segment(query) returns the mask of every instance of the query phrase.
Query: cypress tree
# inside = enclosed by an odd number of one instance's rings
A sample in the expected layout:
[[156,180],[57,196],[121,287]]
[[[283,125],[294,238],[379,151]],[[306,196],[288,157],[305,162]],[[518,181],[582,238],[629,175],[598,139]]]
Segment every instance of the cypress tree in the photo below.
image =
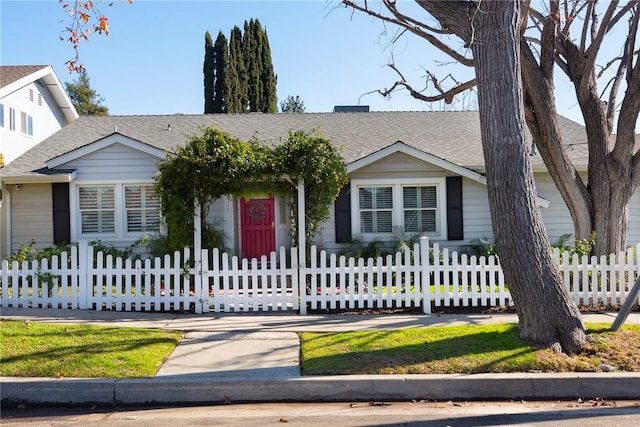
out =
[[226,105],[226,101],[228,90],[228,70],[229,56],[227,40],[223,33],[220,31],[214,45],[214,60],[215,80],[214,89],[213,112],[218,113],[223,113],[227,112]]
[[[210,50],[206,50],[205,57],[205,113],[237,113],[254,112],[277,113],[277,98],[276,91],[277,77],[274,73],[267,33],[262,27],[259,21],[253,18],[244,22],[244,34],[236,25],[231,32],[229,45],[221,31]],[[211,37],[207,31],[205,38],[205,47],[210,45]],[[212,81],[207,72],[210,65],[214,71]],[[209,87],[213,87],[213,95],[209,91]],[[206,56],[209,51],[213,52],[210,57]]]
[[234,26],[231,32],[229,46],[229,83],[227,89],[227,113],[247,113],[248,93],[247,75],[244,61],[242,41],[242,32],[238,26]]
[[203,68],[204,78],[204,113],[209,114],[214,112],[213,108],[214,96],[214,65],[213,61],[214,51],[214,45],[210,34],[207,30],[205,34],[205,52]]
[[243,50],[248,79],[248,108],[249,112],[255,112],[260,111],[262,91],[261,82],[261,59],[259,43],[260,37],[257,28],[258,23],[252,19],[249,22],[245,21],[244,27]]
[[260,45],[261,49],[261,64],[262,68],[261,72],[262,98],[262,104],[260,111],[267,113],[278,113],[276,87],[277,81],[277,77],[274,72],[271,56],[271,53],[266,28],[265,30],[260,32],[261,41]]

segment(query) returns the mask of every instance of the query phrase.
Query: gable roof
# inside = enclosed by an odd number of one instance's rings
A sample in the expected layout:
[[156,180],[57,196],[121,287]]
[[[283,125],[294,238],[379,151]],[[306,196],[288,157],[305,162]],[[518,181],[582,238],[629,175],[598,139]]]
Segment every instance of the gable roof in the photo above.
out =
[[146,153],[160,159],[164,157],[165,151],[136,140],[130,138],[117,132],[112,133],[112,134],[86,145],[82,146],[50,159],[46,162],[46,166],[51,169],[60,166],[84,156],[91,154],[115,143]]
[[61,83],[51,66],[47,65],[25,65],[21,66],[0,66],[0,99],[31,83],[35,82],[39,80],[51,93],[58,107],[63,114],[67,124],[78,118],[78,114],[75,109]]
[[[82,117],[62,129],[2,169],[2,178],[37,175],[49,175],[57,173],[46,168],[46,161],[106,137],[115,132],[158,149],[171,152],[178,146],[186,144],[192,135],[197,134],[202,127],[215,126],[241,140],[255,139],[275,143],[286,138],[290,130],[317,131],[341,149],[340,153],[348,165],[389,146],[400,140],[408,147],[478,173],[484,172],[484,166],[478,113],[470,111],[460,112],[379,112],[361,113],[243,114],[131,116],[90,116]],[[561,116],[560,121],[565,143],[573,148],[568,152],[577,163],[586,165],[586,134],[582,126]],[[534,167],[544,168],[539,155],[531,157]]]
[[347,173],[354,172],[361,168],[365,167],[394,153],[403,153],[427,163],[429,163],[456,174],[481,183],[486,185],[486,178],[482,175],[474,171],[450,162],[430,154],[406,145],[403,141],[398,141],[380,150],[379,150],[351,163],[347,167]]

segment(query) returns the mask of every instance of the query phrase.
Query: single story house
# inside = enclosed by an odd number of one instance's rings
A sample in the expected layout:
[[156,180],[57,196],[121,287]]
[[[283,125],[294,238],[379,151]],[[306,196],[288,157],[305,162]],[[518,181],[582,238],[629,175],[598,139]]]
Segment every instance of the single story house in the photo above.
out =
[[[3,193],[2,256],[18,249],[21,244],[33,242],[36,247],[47,247],[56,243],[99,240],[122,248],[144,235],[161,231],[160,206],[153,196],[153,185],[158,163],[177,146],[185,144],[200,128],[213,125],[241,140],[275,141],[286,138],[290,130],[317,131],[341,149],[350,181],[331,208],[331,218],[322,225],[314,243],[330,251],[342,249],[349,240],[392,240],[415,234],[425,235],[443,247],[458,248],[477,238],[493,238],[488,202],[478,112],[346,112],[291,114],[183,115],[80,117],[8,165],[0,171]],[[265,195],[260,199],[247,200],[225,197],[214,202],[208,220],[224,233],[227,247],[246,256],[254,256],[277,247],[292,245],[287,197]],[[538,197],[547,231],[552,242],[564,234],[573,232],[573,225],[567,209],[540,157],[532,150],[531,160],[535,175]],[[567,149],[579,170],[587,171],[587,150],[584,126],[561,117],[560,122]],[[640,242],[640,217],[632,214],[628,242]],[[640,198],[637,194],[631,201],[631,213],[640,211]],[[257,228],[264,237],[264,241],[250,237]]]

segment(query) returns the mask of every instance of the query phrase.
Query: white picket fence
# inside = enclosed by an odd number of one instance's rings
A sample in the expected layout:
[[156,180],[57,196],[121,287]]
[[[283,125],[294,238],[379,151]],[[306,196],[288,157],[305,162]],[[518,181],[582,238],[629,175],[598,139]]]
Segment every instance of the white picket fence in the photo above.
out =
[[[470,257],[433,246],[424,238],[411,249],[376,259],[358,259],[330,254],[311,246],[309,266],[300,263],[297,248],[288,251],[283,248],[259,259],[242,259],[216,250],[203,250],[198,262],[187,250],[159,258],[140,260],[122,259],[94,252],[93,248],[84,242],[58,257],[23,263],[2,261],[0,299],[2,307],[20,307],[130,311],[154,311],[235,312],[291,310],[306,314],[308,310],[347,310],[397,308],[420,308],[425,313],[431,313],[432,307],[467,306],[473,307],[508,306],[513,304],[498,261],[495,257]],[[560,267],[566,288],[576,303],[583,306],[615,306],[623,304],[631,287],[640,273],[640,243],[634,248],[616,255],[589,258],[555,252],[554,256]]]

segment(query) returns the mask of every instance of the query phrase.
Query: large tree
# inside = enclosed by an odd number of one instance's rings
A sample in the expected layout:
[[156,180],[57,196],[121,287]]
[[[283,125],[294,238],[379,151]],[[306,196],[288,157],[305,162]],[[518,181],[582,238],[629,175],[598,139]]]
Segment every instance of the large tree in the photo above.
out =
[[[207,58],[205,49],[205,71],[209,62],[213,62],[214,74],[213,90],[215,102],[211,112],[205,109],[205,112],[224,113],[239,113],[254,112],[277,113],[277,100],[276,91],[277,77],[273,69],[269,44],[267,34],[257,19],[252,19],[244,22],[244,34],[236,25],[231,32],[228,44],[225,36],[220,32],[214,46],[212,58]],[[210,81],[205,78],[205,96],[211,85]]]
[[[528,0],[524,2],[527,21],[523,20],[520,30],[525,36],[520,41],[522,74],[526,122],[541,156],[568,208],[574,223],[575,237],[580,240],[596,233],[595,254],[601,255],[625,250],[629,215],[628,206],[631,196],[640,184],[640,155],[634,145],[636,128],[640,111],[640,74],[637,45],[640,4],[637,0],[613,1],[602,4],[587,0],[549,0],[537,2],[538,10]],[[449,1],[415,0],[435,21],[435,26],[413,12],[407,13],[398,9],[399,4],[392,0],[382,0],[385,9],[370,9],[365,2],[343,0],[344,4],[399,25],[405,30],[425,39],[463,65],[474,66],[474,58],[466,56],[443,37],[457,36],[468,48],[474,40],[475,30],[466,13],[477,2],[471,1]],[[556,86],[553,74],[558,70],[564,73],[573,86],[585,122],[589,159],[587,177],[581,176],[571,162],[559,128],[554,90]],[[438,91],[433,94],[425,94],[413,89],[411,83],[402,79],[395,84],[408,88],[414,97],[428,101],[444,99],[450,101],[458,93],[475,85],[475,78],[448,89],[438,84],[436,76],[429,74]],[[607,52],[603,47],[620,40],[619,47],[612,58],[602,57]],[[605,87],[601,90],[597,84],[603,81]]]
[[[523,94],[520,67],[521,57],[520,4],[518,0],[502,1],[460,2],[422,1],[421,6],[438,19],[444,16],[463,22],[473,30],[473,36],[468,38],[468,45],[473,55],[476,78],[472,84],[477,85],[482,139],[486,170],[489,205],[502,268],[518,313],[521,338],[546,345],[557,351],[574,352],[586,345],[586,334],[578,309],[564,288],[558,268],[552,258],[539,207],[536,202],[536,193],[525,129]],[[396,3],[386,2],[387,6],[394,7]]]
[[[272,61],[270,47],[266,30],[260,32],[260,27],[258,27],[261,40],[260,44],[261,66],[261,75],[260,75],[262,90],[262,95],[259,110],[266,113],[278,113],[276,88],[277,82],[277,77],[275,74]],[[259,26],[259,22],[256,20],[257,26]]]
[[227,113],[243,113],[247,111],[248,97],[247,89],[248,81],[243,52],[242,41],[242,32],[238,26],[234,26],[231,32],[229,44],[229,85],[227,93]]
[[552,258],[536,194],[526,135],[519,58],[520,23],[519,0],[485,1],[471,5],[467,11],[469,20],[474,27],[474,38],[470,45],[475,61],[482,140],[485,161],[490,212],[505,279],[509,285],[519,319],[520,333],[522,338],[547,345],[557,351],[563,350],[571,352],[581,349],[586,344],[586,335],[579,311],[564,288],[558,267]]
[[208,30],[205,34],[205,54],[203,67],[204,79],[204,114],[214,113],[214,87],[215,79],[214,56],[214,43]]
[[85,70],[78,75],[78,78],[72,82],[65,82],[65,87],[71,101],[79,115],[108,115],[108,107],[101,104],[105,101],[90,85],[90,80]]
[[229,76],[228,72],[229,62],[229,56],[227,39],[221,31],[220,31],[215,42],[214,47],[213,63],[214,71],[214,84],[213,113],[227,113],[226,101],[229,89]]

